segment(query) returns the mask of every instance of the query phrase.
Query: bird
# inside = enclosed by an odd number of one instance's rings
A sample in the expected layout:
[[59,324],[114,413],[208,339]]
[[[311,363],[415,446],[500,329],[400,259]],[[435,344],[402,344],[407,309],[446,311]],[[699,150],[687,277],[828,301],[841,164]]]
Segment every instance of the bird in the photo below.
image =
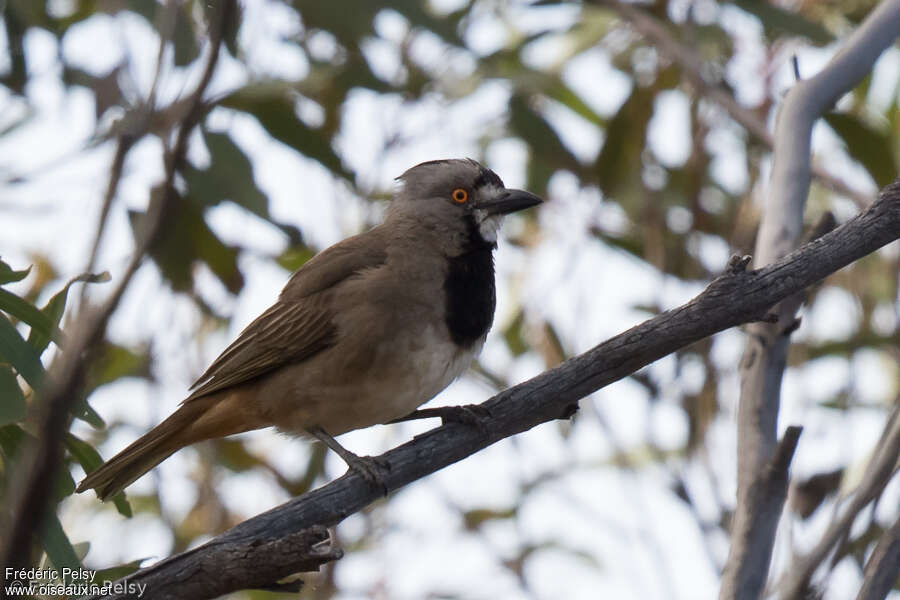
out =
[[198,442],[271,426],[285,433],[317,438],[366,479],[378,484],[382,466],[348,451],[334,437],[346,432],[416,416],[416,409],[439,393],[466,370],[480,352],[493,321],[496,298],[493,254],[503,216],[541,204],[542,198],[523,190],[506,188],[497,173],[471,159],[443,159],[419,163],[396,178],[399,183],[381,224],[319,252],[292,274],[275,303],[251,322],[192,385],[176,412],[82,479],[76,491],[94,489],[101,500],[110,498],[177,451]]

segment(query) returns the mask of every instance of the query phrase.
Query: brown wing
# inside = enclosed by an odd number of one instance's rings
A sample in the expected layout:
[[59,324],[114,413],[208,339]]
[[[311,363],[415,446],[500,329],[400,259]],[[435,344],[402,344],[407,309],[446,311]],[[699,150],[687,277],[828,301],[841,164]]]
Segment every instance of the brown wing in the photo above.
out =
[[348,238],[330,247],[316,255],[295,272],[286,285],[280,296],[280,300],[296,300],[313,296],[317,293],[335,286],[345,279],[366,269],[378,267],[386,261],[385,243],[386,235],[382,227],[376,227],[368,232]]
[[192,393],[185,401],[197,398],[256,378],[286,364],[301,361],[331,345],[335,331],[328,313],[307,303],[287,303],[279,301],[246,327],[235,341],[220,355],[191,387]]
[[301,361],[323,350],[332,344],[336,331],[331,319],[332,315],[321,299],[320,293],[367,269],[374,268],[384,263],[386,256],[380,243],[382,237],[373,231],[346,240],[324,251],[309,261],[294,274],[276,303],[246,327],[234,342],[223,352],[191,387],[192,392],[187,401],[236,385],[247,382],[285,365]]

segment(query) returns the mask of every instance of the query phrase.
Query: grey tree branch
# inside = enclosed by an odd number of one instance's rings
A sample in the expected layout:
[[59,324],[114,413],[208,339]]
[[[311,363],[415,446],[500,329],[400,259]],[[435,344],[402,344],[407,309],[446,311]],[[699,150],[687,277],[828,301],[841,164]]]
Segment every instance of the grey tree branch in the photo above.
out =
[[882,536],[866,564],[864,572],[864,581],[856,600],[884,600],[900,577],[900,518],[898,518],[887,532]]
[[281,584],[275,583],[288,574],[316,571],[324,564],[342,558],[343,552],[335,548],[328,529],[319,525],[278,536],[251,540],[241,543],[204,546],[204,551],[190,550],[180,556],[194,555],[194,560],[181,562],[178,569],[167,568],[165,561],[141,571],[148,577],[153,577],[154,571],[166,569],[165,577],[153,578],[152,583],[135,578],[120,586],[120,591],[115,593],[114,598],[134,599],[147,584],[145,595],[160,599],[193,598],[213,598],[238,589],[264,589],[272,591],[299,591],[302,581]]
[[[210,50],[201,79],[190,98],[190,108],[180,125],[172,151],[167,155],[164,188],[155,207],[152,200],[143,231],[138,235],[135,251],[118,285],[107,300],[97,307],[86,306],[76,321],[77,325],[63,352],[49,371],[37,403],[35,431],[37,442],[24,450],[15,472],[10,490],[19,490],[11,502],[11,510],[6,516],[0,549],[0,566],[23,567],[29,562],[32,540],[48,507],[55,473],[62,461],[61,440],[68,424],[70,411],[79,397],[84,381],[86,358],[103,337],[107,322],[156,237],[165,219],[167,205],[178,198],[174,187],[175,172],[184,164],[189,134],[206,112],[202,97],[217,63],[224,25],[236,9],[235,0],[223,0],[215,14],[218,20],[210,25]],[[5,569],[0,574],[0,590],[5,589]],[[122,164],[114,163],[112,169],[120,169]],[[109,181],[117,181],[114,171]]]
[[[671,60],[678,64],[693,86],[706,98],[710,99],[724,109],[732,119],[743,127],[753,136],[770,148],[774,147],[775,139],[769,131],[764,120],[752,110],[740,105],[731,93],[721,86],[709,82],[705,73],[709,72],[706,61],[696,50],[674,38],[665,27],[650,15],[631,4],[617,0],[592,0],[596,4],[608,6],[617,12],[633,26],[635,30],[649,41]],[[871,198],[848,186],[845,182],[813,164],[812,171],[816,178],[826,186],[836,192],[854,200],[858,206],[865,207]]]
[[[774,537],[787,494],[789,479],[789,468],[802,428],[791,425],[786,431],[769,462],[751,483],[746,493],[747,502],[751,503],[757,513],[765,516],[754,523],[755,527],[750,527],[748,523],[733,522],[732,540],[740,534],[747,548],[760,548],[770,544]],[[745,570],[744,585],[759,589],[764,588],[768,566],[769,556],[762,557],[751,553],[746,556],[739,568]]]
[[[530,380],[503,391],[482,404],[490,416],[477,428],[453,422],[433,429],[379,457],[390,467],[384,477],[388,491],[393,491],[464,458],[496,442],[548,421],[572,416],[581,398],[634,372],[669,353],[729,327],[765,318],[772,306],[891,241],[900,238],[900,180],[888,187],[871,207],[846,224],[809,243],[782,260],[755,272],[744,269],[750,259],[732,259],[727,273],[712,281],[705,291],[685,305],[655,317]],[[190,552],[179,554],[121,580],[120,584],[139,583],[148,585],[143,599],[168,598],[204,599],[223,593],[221,587],[208,593],[193,589],[191,594],[156,594],[172,576],[188,572],[212,553],[221,552],[236,545],[242,547],[286,536],[317,525],[331,527],[379,498],[382,492],[351,471],[337,480],[246,521]],[[773,480],[783,479],[798,431],[787,433],[782,451],[772,463]],[[232,590],[249,585],[234,581]],[[288,576],[288,570],[274,575]]]
[[[748,327],[747,345],[741,365],[741,394],[738,411],[738,486],[730,549],[723,576],[720,599],[755,599],[760,597],[766,581],[779,515],[768,510],[768,503],[759,505],[754,493],[776,448],[776,429],[780,400],[780,388],[788,350],[790,333],[796,328],[796,303],[786,302],[776,307],[777,323],[754,323]],[[813,124],[836,100],[869,73],[876,58],[894,41],[900,28],[900,0],[886,0],[873,11],[822,71],[810,79],[799,83],[790,91],[778,116],[774,145],[774,165],[755,250],[755,265],[762,266],[778,260],[796,247],[803,225],[803,212],[810,182],[811,137]],[[760,535],[761,531],[770,532],[769,536]]]
[[900,457],[900,403],[894,409],[886,424],[861,482],[854,492],[853,497],[843,514],[833,522],[811,552],[794,563],[779,585],[781,591],[779,597],[785,600],[792,600],[804,598],[811,579],[816,570],[832,552],[840,540],[844,539],[859,512],[881,493],[897,470]]

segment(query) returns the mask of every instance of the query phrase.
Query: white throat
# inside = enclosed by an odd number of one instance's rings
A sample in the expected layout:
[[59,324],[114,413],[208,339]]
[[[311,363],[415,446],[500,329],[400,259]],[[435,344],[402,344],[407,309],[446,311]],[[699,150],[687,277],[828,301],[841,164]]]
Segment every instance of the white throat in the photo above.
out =
[[500,226],[502,222],[503,215],[491,215],[478,219],[479,223],[479,232],[483,240],[490,243],[496,243]]

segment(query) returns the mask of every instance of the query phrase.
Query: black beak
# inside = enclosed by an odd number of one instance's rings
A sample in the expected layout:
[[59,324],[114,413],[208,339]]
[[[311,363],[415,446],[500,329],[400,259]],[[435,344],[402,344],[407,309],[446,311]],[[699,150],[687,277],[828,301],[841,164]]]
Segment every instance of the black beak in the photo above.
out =
[[476,208],[484,211],[489,215],[508,214],[529,208],[543,202],[541,198],[527,191],[514,189],[507,189],[494,199],[479,203]]

